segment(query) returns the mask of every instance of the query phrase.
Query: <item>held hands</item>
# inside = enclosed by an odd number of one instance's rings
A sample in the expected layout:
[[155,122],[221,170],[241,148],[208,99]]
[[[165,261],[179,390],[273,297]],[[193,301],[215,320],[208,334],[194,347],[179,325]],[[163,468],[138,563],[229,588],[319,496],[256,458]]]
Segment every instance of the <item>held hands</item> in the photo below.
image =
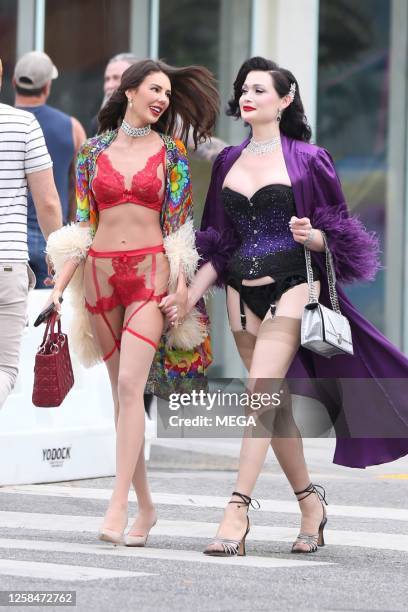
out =
[[175,292],[164,297],[158,305],[170,326],[177,327],[180,322],[181,324],[188,313],[188,290],[184,272],[181,264],[180,263],[177,287]]
[[299,243],[309,248],[310,248],[313,242],[316,230],[313,229],[309,218],[306,217],[302,218],[297,218],[296,216],[292,216],[289,222],[289,228],[292,233],[294,240]]
[[161,301],[158,306],[167,319],[169,325],[177,327],[181,323],[182,323],[185,317],[188,313],[188,291],[186,286],[181,291],[179,287],[176,292],[165,296]]

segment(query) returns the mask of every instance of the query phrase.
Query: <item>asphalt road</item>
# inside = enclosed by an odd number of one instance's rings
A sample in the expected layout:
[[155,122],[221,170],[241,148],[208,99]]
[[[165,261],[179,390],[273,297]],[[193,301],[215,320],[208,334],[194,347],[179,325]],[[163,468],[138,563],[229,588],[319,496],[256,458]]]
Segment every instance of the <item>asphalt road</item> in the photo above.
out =
[[[204,556],[202,550],[215,531],[224,503],[233,489],[239,444],[236,440],[168,440],[154,446],[149,464],[150,480],[159,511],[159,520],[145,549],[128,549],[98,542],[96,536],[113,483],[111,478],[39,485],[0,488],[0,591],[71,590],[76,591],[76,609],[83,611],[231,611],[302,610],[343,611],[408,611],[408,459],[361,471],[342,468],[331,464],[333,440],[306,440],[306,452],[314,481],[325,485],[329,502],[326,546],[314,555],[291,555],[289,550],[300,524],[297,506],[289,487],[271,455],[254,494],[261,502],[261,510],[250,512],[252,525],[245,558],[217,559]],[[26,609],[62,609],[52,606],[48,608],[35,606]],[[132,496],[131,516],[137,507]]]

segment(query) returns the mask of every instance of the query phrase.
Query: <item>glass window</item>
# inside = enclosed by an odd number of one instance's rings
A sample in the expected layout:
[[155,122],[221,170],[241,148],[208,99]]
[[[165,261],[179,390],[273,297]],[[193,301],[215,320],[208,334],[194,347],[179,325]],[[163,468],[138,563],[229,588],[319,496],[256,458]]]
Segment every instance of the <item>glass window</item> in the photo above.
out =
[[16,44],[17,22],[17,2],[14,0],[2,0],[0,3],[0,55],[3,65],[3,81],[1,95],[1,102],[14,105],[14,92],[11,84],[11,80],[14,72],[14,68],[16,60]]
[[204,2],[196,2],[196,0],[166,0],[160,3],[159,49],[159,57],[172,64],[180,66],[191,64],[204,65],[214,73],[218,74],[218,58],[220,7],[220,0],[208,0]]
[[[349,206],[353,212],[358,214],[367,227],[379,234],[382,252],[384,252],[386,213],[386,181],[387,119],[389,100],[388,94],[390,30],[390,0],[337,0],[320,0],[317,141],[319,145],[327,147],[334,156]],[[374,283],[367,285],[357,285],[347,290],[352,300],[376,326],[384,330],[384,273],[382,270]]]
[[59,71],[59,77],[54,83],[49,101],[52,105],[78,118],[89,132],[91,120],[98,113],[103,97],[103,76],[107,61],[115,54],[129,51],[130,0],[71,0],[67,2],[48,0],[46,4],[45,39],[45,52],[49,54]]
[[[163,0],[160,4],[159,31],[159,57],[171,64],[178,66],[196,64],[206,66],[217,77],[221,100],[221,110],[216,135],[231,145],[241,141],[245,134],[242,125],[225,116],[224,110],[226,103],[232,92],[232,83],[241,64],[248,56],[250,45],[250,26],[251,0],[209,0],[205,3],[194,0]],[[199,161],[192,156],[192,170],[195,201],[196,220],[201,219],[202,207],[208,185],[210,171],[208,162]]]
[[[168,63],[180,66],[192,64],[203,65],[213,72],[217,79],[221,98],[221,112],[216,135],[229,144],[235,144],[244,139],[245,131],[241,123],[225,116],[224,109],[232,91],[232,85],[238,70],[244,60],[248,57],[250,48],[251,0],[208,0],[202,3],[195,0],[162,0],[160,4],[159,43],[159,57],[165,59]],[[241,367],[237,351],[230,352],[232,337],[227,331],[228,327],[222,293],[211,300],[211,312],[213,353],[215,358],[212,371],[219,375],[225,371],[227,361],[233,372],[241,372]],[[194,210],[197,223],[201,220],[202,209],[210,178],[210,163],[195,159],[194,155],[190,155],[194,198]]]

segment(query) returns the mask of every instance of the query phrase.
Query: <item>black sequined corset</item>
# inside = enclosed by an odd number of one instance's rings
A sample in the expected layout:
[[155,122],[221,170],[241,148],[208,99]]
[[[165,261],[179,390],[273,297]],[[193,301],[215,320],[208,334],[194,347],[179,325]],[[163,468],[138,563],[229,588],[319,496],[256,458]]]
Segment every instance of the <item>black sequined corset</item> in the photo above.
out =
[[[242,240],[241,246],[237,250],[229,262],[228,267],[229,272],[237,282],[245,278],[249,280],[269,276],[278,282],[297,275],[306,278],[306,266],[303,246],[295,241],[289,228],[289,221],[292,216],[297,214],[292,188],[288,186],[277,184],[271,184],[261,188],[249,199],[242,194],[227,187],[222,189],[222,197],[224,206]],[[316,270],[315,278],[319,277]]]

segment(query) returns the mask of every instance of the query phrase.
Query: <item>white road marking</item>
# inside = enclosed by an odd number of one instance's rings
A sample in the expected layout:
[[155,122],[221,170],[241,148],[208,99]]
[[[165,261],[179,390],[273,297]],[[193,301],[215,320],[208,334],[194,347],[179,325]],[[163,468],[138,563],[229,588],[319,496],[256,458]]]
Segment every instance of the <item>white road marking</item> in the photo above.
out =
[[[104,489],[54,485],[23,485],[19,486],[9,486],[0,488],[0,493],[36,495],[43,496],[45,495],[78,499],[85,499],[108,500],[113,492],[109,489]],[[387,507],[336,505],[329,504],[329,512],[331,516],[349,517],[353,518],[408,521],[408,509]],[[225,497],[166,493],[153,493],[153,500],[157,504],[192,507],[213,508],[224,508],[229,498]],[[265,499],[259,499],[261,506],[261,511],[267,512],[299,514],[299,507],[296,501],[288,501]],[[136,501],[135,494],[132,490],[129,495],[129,501]]]
[[212,557],[206,556],[200,551],[193,551],[176,549],[132,548],[121,546],[113,546],[104,543],[91,545],[65,542],[0,538],[0,549],[6,549],[35,551],[60,552],[71,554],[81,554],[101,556],[124,557],[138,559],[147,559],[181,561],[227,565],[263,568],[287,568],[300,567],[305,568],[309,566],[324,565],[333,565],[333,563],[312,560],[286,559],[252,556],[227,558]]
[[107,569],[76,565],[71,565],[52,563],[38,562],[19,560],[0,559],[0,575],[46,579],[50,579],[66,581],[86,581],[113,578],[135,578],[141,576],[150,576],[154,574],[143,572],[134,572],[111,569]]
[[[103,517],[63,515],[0,511],[0,528],[14,529],[35,530],[53,532],[83,532],[96,533]],[[325,534],[327,543],[331,545],[348,546],[408,552],[408,535],[376,532],[334,530],[326,529]],[[152,530],[152,534],[170,537],[213,538],[218,526],[214,523],[194,521],[180,521],[160,520]],[[299,531],[294,528],[260,526],[252,526],[249,540],[265,542],[292,542]]]

